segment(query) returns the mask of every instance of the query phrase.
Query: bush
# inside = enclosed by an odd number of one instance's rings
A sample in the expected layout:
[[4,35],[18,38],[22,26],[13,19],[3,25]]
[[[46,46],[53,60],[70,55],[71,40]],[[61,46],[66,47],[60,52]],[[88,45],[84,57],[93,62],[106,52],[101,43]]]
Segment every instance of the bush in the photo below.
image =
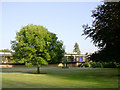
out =
[[88,62],[87,62],[83,65],[86,67],[91,67],[91,64]]
[[118,66],[116,62],[91,62],[91,67],[96,68],[96,67],[99,68],[115,68],[119,67],[119,64]]
[[103,68],[103,63],[101,62],[91,62],[91,67],[96,68]]
[[103,63],[101,62],[96,62],[96,67],[101,68],[103,68]]
[[117,67],[117,63],[115,62],[104,62],[104,66],[103,64],[104,68],[116,68]]
[[84,64],[80,64],[79,67],[83,67],[83,66],[87,67],[100,68],[119,68],[120,66],[120,64],[118,64],[115,62],[87,62]]
[[91,62],[91,67],[95,68],[96,66],[96,62]]
[[117,64],[117,68],[120,68],[120,64]]

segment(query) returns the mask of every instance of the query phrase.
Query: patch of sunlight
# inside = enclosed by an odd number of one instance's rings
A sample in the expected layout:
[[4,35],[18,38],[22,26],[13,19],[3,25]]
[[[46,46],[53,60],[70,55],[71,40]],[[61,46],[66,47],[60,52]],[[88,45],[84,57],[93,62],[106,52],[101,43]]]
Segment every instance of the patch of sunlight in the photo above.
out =
[[22,75],[34,76],[46,76],[48,75],[42,74],[24,74]]

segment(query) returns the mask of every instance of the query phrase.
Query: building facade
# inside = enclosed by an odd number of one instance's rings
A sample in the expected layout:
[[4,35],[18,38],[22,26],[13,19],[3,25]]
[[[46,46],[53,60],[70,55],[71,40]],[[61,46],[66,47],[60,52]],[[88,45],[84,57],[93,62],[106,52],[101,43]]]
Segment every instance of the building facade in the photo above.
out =
[[64,55],[63,62],[62,62],[64,65],[65,68],[67,64],[68,67],[76,67],[77,65],[77,67],[81,64],[86,63],[84,62],[88,61],[88,55],[82,54],[72,53],[68,53]]
[[86,61],[88,55],[80,54],[65,54],[64,56],[64,60],[65,58],[69,63],[71,61],[84,62]]
[[[79,66],[81,63],[85,63],[86,61],[87,59],[88,61],[88,55],[80,54],[72,53],[69,53],[65,54],[61,64],[63,65],[61,66],[66,66],[66,62],[67,63],[69,67]],[[0,52],[0,63],[4,64],[7,63],[9,64],[10,62],[12,64],[13,63],[11,59],[12,55],[10,52]]]
[[13,61],[9,58],[12,57],[12,54],[9,52],[0,52],[0,63],[11,63]]

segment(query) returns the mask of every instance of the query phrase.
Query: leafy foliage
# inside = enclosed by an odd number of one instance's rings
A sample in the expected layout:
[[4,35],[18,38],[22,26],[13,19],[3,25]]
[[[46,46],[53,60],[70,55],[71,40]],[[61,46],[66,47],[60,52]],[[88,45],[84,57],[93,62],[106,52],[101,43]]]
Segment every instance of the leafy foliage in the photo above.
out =
[[51,37],[52,41],[48,44],[50,45],[49,48],[49,53],[51,57],[51,61],[50,59],[49,63],[53,63],[53,64],[61,62],[63,57],[64,57],[65,51],[65,49],[63,47],[63,42],[60,40],[61,41],[57,40],[58,38],[57,39],[56,34],[51,33]]
[[48,43],[50,42],[49,33],[47,29],[42,26],[30,25],[24,27],[19,31],[21,32],[17,32],[16,37],[16,41],[12,41],[12,49],[16,52],[13,55],[13,57],[16,62],[18,61],[20,63],[24,63],[28,66],[36,65],[40,66],[42,64],[48,64],[47,61],[50,60],[50,56],[47,49],[49,45]]
[[[50,59],[62,58],[63,54],[61,56],[61,48],[63,44],[59,41],[57,41],[57,39],[56,35],[50,32],[45,28],[43,26],[37,25],[39,26],[35,25],[29,24],[31,25],[28,25],[24,27],[23,26],[19,33],[18,31],[16,34],[16,40],[11,42],[12,46],[12,49],[16,52],[14,53],[13,54],[13,58],[14,62],[23,63],[25,63],[26,66],[30,66],[37,65],[38,67],[38,74],[39,72],[39,66],[43,64],[46,65],[48,64],[48,61],[52,60]],[[59,51],[59,52],[56,51],[60,50]],[[56,54],[60,53],[59,54],[59,55]]]
[[83,65],[86,67],[91,67],[91,64],[88,62],[87,62]]
[[104,68],[116,68],[117,67],[117,63],[115,62],[104,62],[103,64]]
[[102,67],[107,68],[118,68],[119,66],[119,64],[115,62],[104,62],[100,61],[102,62],[87,62],[83,65],[86,67],[99,68],[104,68]]
[[75,53],[80,54],[80,51],[78,43],[75,43],[73,52],[77,52]]
[[99,60],[106,61],[115,61],[119,62],[120,58],[119,56],[120,44],[120,38],[119,40],[120,36],[120,2],[104,2],[104,4],[103,5],[99,5],[96,9],[97,10],[93,10],[92,13],[93,13],[92,16],[94,19],[94,20],[91,27],[87,25],[83,25],[84,31],[83,35],[87,35],[86,39],[87,38],[90,37],[95,45],[95,46],[99,47],[100,50],[92,55],[91,58],[94,61],[101,61]]

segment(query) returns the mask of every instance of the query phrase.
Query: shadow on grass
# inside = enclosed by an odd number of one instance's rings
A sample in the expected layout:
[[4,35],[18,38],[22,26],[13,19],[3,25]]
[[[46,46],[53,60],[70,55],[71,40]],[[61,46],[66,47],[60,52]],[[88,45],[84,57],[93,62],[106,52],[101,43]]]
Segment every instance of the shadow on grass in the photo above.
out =
[[20,73],[33,74],[49,74],[44,72],[36,73],[38,72],[32,72],[34,71],[31,72],[27,71],[29,72],[25,71],[2,71],[2,73]]
[[[90,79],[101,78],[99,79],[104,78],[108,78],[119,77],[119,75],[113,70],[114,71],[110,70],[102,69],[102,72],[101,69],[98,73],[99,68],[98,70],[96,69],[88,70],[90,69],[83,70],[85,69],[71,69],[73,70],[69,69],[58,69],[58,70],[53,68],[45,69],[44,68],[40,70],[40,74],[48,74],[46,75],[57,77],[64,78],[72,80],[77,80]],[[34,68],[18,67],[16,68],[2,68],[2,73],[17,73],[32,74],[36,74],[36,75],[38,74],[36,69]]]
[[[78,68],[70,69],[72,68],[68,69],[52,68],[41,68],[40,70],[40,74],[38,74],[36,69],[32,68],[28,69],[30,68],[7,68],[9,69],[4,68],[2,71],[4,72],[2,73],[24,73],[22,74],[18,75],[20,76],[21,75],[22,79],[24,77],[30,78],[31,81],[31,78],[38,80],[39,80],[39,77],[44,79],[44,77],[49,79],[48,83],[50,81],[54,83],[55,83],[55,82],[60,80],[60,82],[62,82],[61,80],[65,80],[65,82],[76,82],[74,83],[78,82],[81,82],[86,84],[86,83],[91,85],[87,85],[91,87],[93,87],[91,86],[96,87],[112,87],[112,85],[116,85],[115,87],[117,87],[116,83],[118,81],[116,81],[118,77],[118,75],[117,70],[113,69],[76,69]],[[38,87],[43,84],[38,85],[40,84],[38,84],[36,85],[35,83],[35,86],[33,84],[33,88],[34,87]],[[28,86],[32,87],[31,84],[28,83],[28,84],[25,83],[24,85],[28,85]],[[52,87],[55,85],[51,86],[47,85],[47,86]],[[18,83],[20,83],[21,85],[22,81]],[[95,84],[98,83],[98,86]],[[15,74],[11,75],[14,76],[14,75]],[[19,79],[17,80],[19,81]],[[15,83],[17,83],[16,81]],[[27,76],[24,76],[25,75]],[[91,84],[92,83],[94,84]]]
[[25,72],[28,74],[47,74],[49,73],[39,72],[41,73],[33,72]]
[[[16,68],[2,68],[2,73],[20,73],[33,74],[38,74],[37,71],[38,70],[32,69],[33,70],[29,69],[26,70],[26,68],[20,68],[22,69]],[[46,74],[48,73],[41,71],[43,72],[38,73],[41,74]]]

